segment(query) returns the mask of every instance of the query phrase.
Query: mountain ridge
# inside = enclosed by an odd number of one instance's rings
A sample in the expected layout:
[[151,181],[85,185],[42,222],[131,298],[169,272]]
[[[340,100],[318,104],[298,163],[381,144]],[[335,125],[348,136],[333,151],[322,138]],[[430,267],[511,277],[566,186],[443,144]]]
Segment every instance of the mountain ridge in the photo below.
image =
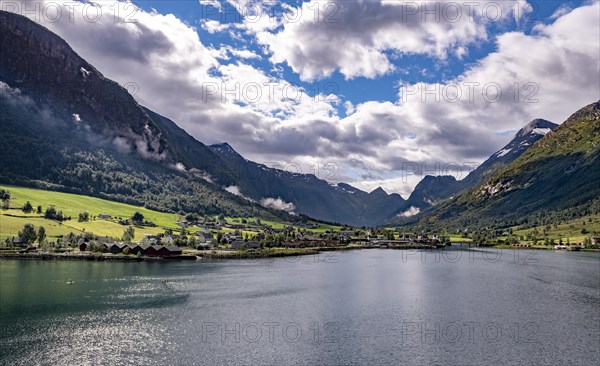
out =
[[423,218],[420,222],[431,224],[436,221],[463,223],[480,223],[495,220],[518,220],[543,210],[562,210],[589,204],[600,197],[600,100],[586,106],[575,112],[563,123],[551,133],[547,134],[512,162],[481,183],[469,189],[432,211],[428,217]]
[[461,180],[457,180],[452,176],[435,176],[427,175],[419,182],[407,200],[407,206],[417,208],[423,212],[428,209],[480,183],[488,177],[491,176],[499,170],[519,157],[531,146],[544,136],[558,127],[558,125],[547,120],[538,118],[531,121],[524,126],[514,135],[512,140],[501,149],[493,154],[475,169],[469,173],[466,177]]

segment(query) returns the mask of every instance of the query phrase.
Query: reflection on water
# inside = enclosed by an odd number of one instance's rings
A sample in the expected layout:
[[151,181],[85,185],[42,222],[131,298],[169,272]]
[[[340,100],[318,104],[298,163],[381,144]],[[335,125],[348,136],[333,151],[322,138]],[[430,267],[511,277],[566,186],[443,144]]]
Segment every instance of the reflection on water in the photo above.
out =
[[596,364],[600,357],[598,342],[600,338],[600,255],[584,253],[524,252],[486,250],[472,251],[453,248],[449,252],[377,250],[335,252],[327,258],[314,256],[245,261],[147,263],[32,261],[0,261],[0,364],[14,365],[111,364],[152,365],[281,364]]

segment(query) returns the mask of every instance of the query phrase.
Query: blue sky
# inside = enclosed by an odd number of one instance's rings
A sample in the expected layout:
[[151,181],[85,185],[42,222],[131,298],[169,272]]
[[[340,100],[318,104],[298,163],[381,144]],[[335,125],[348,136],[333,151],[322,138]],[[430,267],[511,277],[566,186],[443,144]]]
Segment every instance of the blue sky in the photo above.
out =
[[[279,74],[292,84],[303,87],[312,96],[315,90],[334,92],[357,104],[373,100],[380,101],[393,101],[397,99],[399,83],[412,83],[423,82],[434,83],[447,81],[461,75],[469,65],[473,64],[488,54],[495,51],[495,35],[511,31],[520,31],[526,34],[531,33],[533,27],[540,23],[547,24],[554,20],[550,17],[560,8],[575,8],[585,3],[584,1],[528,1],[532,7],[526,17],[518,21],[514,20],[493,22],[489,20],[488,27],[490,37],[486,40],[469,45],[467,54],[460,57],[450,55],[447,59],[443,60],[428,56],[387,52],[396,69],[380,77],[370,78],[359,76],[350,80],[339,72],[335,72],[331,76],[310,82],[303,81],[286,63],[276,64],[278,71],[274,71],[274,66],[269,60],[269,56],[251,35],[242,34],[242,39],[233,38],[227,32],[211,33],[201,27],[202,20],[207,19],[216,20],[226,24],[242,22],[243,12],[237,11],[235,7],[225,1],[221,1],[221,8],[191,0],[175,1],[134,1],[138,6],[149,11],[155,10],[163,14],[172,14],[197,29],[203,43],[216,47],[226,45],[236,48],[251,50],[261,56],[260,60],[244,60],[234,56],[224,63],[232,63],[243,61],[270,74]],[[285,3],[296,6],[304,1],[286,1]],[[488,9],[490,19],[495,17],[493,8]],[[281,6],[271,6],[274,12],[281,11]],[[338,106],[339,112],[343,115],[345,110],[342,106]]]
[[[302,173],[313,173],[315,164],[337,166],[335,176],[323,171],[318,177],[335,182],[345,182],[367,191],[380,187],[407,197],[425,174],[451,174],[460,178],[508,143],[515,132],[536,117],[560,123],[579,108],[600,99],[600,3],[596,1],[563,1],[491,0],[434,2],[433,14],[424,2],[381,0],[318,0],[276,3],[265,0],[249,3],[260,6],[261,18],[250,12],[236,13],[232,4],[247,4],[249,0],[188,0],[184,1],[137,1],[132,23],[124,16],[133,14],[128,2],[78,3],[71,16],[52,21],[26,14],[62,37],[79,54],[109,78],[125,86],[135,85],[132,93],[139,103],[169,118],[204,144],[227,142],[247,159],[277,167],[299,167]],[[100,21],[89,21],[81,11],[83,6],[92,6],[109,15],[120,9],[119,17],[104,16]],[[246,93],[254,84],[260,86],[258,100]],[[289,83],[303,92],[296,96],[286,94]],[[452,5],[463,12],[459,18],[452,18]],[[450,166],[470,166],[461,172],[451,172]],[[502,12],[495,22],[495,8]],[[466,11],[472,5],[474,18]],[[16,2],[0,0],[0,5]]]

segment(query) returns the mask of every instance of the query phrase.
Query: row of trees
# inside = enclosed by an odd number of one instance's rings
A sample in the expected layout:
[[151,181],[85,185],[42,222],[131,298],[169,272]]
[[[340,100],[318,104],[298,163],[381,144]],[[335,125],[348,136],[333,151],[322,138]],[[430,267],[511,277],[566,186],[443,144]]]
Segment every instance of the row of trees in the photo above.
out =
[[46,239],[46,231],[44,227],[40,226],[36,229],[34,225],[30,224],[25,224],[23,228],[18,233],[19,237],[27,244],[31,244],[37,241],[41,245]]

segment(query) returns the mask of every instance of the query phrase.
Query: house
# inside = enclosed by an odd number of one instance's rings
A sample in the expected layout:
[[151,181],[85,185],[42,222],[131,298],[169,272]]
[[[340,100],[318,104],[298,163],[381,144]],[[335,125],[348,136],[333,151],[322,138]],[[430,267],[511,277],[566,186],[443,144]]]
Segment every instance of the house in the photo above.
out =
[[226,235],[223,235],[223,239],[228,243],[230,244],[236,241],[243,241],[243,237],[239,235],[228,234],[224,234]]
[[11,240],[12,245],[19,247],[25,248],[29,246],[27,242],[22,238],[18,237],[12,237]]
[[111,215],[104,213],[100,213],[98,216],[99,220],[100,219],[106,220],[111,219]]
[[591,240],[593,245],[600,245],[600,237],[592,237],[592,239]]
[[79,247],[80,251],[87,251],[89,248],[90,243],[86,240],[82,239],[80,239],[79,243]]
[[146,235],[144,239],[141,241],[145,244],[149,245],[157,243],[160,241],[160,237],[157,235]]
[[201,232],[197,232],[195,235],[197,236],[199,241],[203,243],[209,242],[212,241],[212,235],[210,234],[206,234]]
[[122,253],[124,248],[127,247],[127,244],[121,243],[115,243],[111,245],[109,249],[112,254],[117,254]]
[[173,244],[178,237],[180,236],[172,234],[170,235],[169,235],[165,238],[165,242],[170,245],[174,245]]
[[160,246],[157,250],[157,254],[160,256],[164,257],[169,256],[180,255],[182,254],[182,250],[178,247],[174,246],[164,247],[166,246]]
[[137,254],[144,255],[149,245],[143,244],[138,244],[136,245],[130,246],[130,253],[132,254],[139,255]]
[[151,245],[153,246],[148,246],[144,252],[142,254],[145,256],[153,257],[159,255],[158,250],[163,246],[157,245]]

